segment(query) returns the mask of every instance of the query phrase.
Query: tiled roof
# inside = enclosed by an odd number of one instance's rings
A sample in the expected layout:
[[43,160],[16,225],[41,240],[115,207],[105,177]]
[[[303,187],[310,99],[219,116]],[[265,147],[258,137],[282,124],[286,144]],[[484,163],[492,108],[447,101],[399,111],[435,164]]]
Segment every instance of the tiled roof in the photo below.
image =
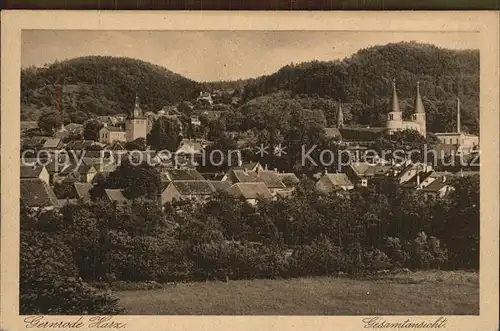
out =
[[20,197],[24,204],[29,207],[59,207],[58,201],[53,191],[48,184],[40,179],[22,179],[20,182]]
[[235,181],[237,182],[244,183],[250,183],[263,182],[262,177],[261,179],[257,172],[253,171],[243,170],[231,170],[232,173]]
[[73,183],[76,195],[77,198],[82,199],[86,199],[90,198],[90,191],[92,188],[93,187],[92,184],[88,183]]
[[43,148],[58,148],[61,144],[61,139],[57,138],[48,138],[43,145]]
[[426,172],[420,171],[406,182],[402,184],[402,187],[409,188],[417,188],[418,176],[420,176],[420,182],[422,182],[428,178],[428,177],[435,177],[435,175],[433,176],[433,172],[431,171]]
[[92,140],[73,140],[75,141],[71,141],[66,144],[66,149],[69,150],[82,150],[86,149],[91,146],[96,142]]
[[227,192],[231,186],[231,183],[227,181],[219,181],[213,180],[215,181],[210,181],[210,182],[217,192]]
[[203,180],[188,180],[184,181],[176,181],[172,182],[176,189],[183,195],[209,195],[215,193],[216,190],[210,182]]
[[68,123],[70,124],[65,125],[66,130],[71,131],[76,131],[83,130],[83,128],[84,128],[82,124],[72,123]]
[[325,128],[325,133],[327,137],[334,138],[342,138],[342,135],[339,129],[337,128]]
[[352,163],[349,165],[354,172],[359,175],[364,175],[368,173],[366,172],[369,172],[371,167],[373,166],[368,163],[364,162],[355,162],[357,163]]
[[105,189],[105,194],[108,199],[112,202],[116,202],[115,201],[119,204],[126,204],[130,201],[123,195],[123,190],[119,189]]
[[238,198],[244,198],[245,200],[252,199],[260,199],[258,198],[266,199],[271,198],[272,194],[264,183],[258,183],[252,182],[254,183],[237,183],[231,186],[228,191],[233,197]]
[[33,166],[21,165],[20,170],[20,178],[38,178],[43,170],[44,167],[42,166]]
[[262,171],[258,171],[258,175],[266,185],[269,188],[286,188],[286,186],[280,179],[277,173],[273,171],[267,170],[260,170]]
[[342,187],[346,187],[353,186],[353,184],[344,173],[326,173],[324,176],[333,184],[331,185]]
[[118,127],[111,126],[107,126],[102,129],[106,129],[111,132],[125,132],[122,128]]
[[445,180],[444,181],[444,177],[442,177],[435,180],[430,184],[424,188],[422,188],[422,191],[429,192],[436,192],[440,190],[445,186],[449,185],[449,182]]
[[197,170],[191,169],[164,169],[161,174],[163,182],[164,181],[174,181],[197,180],[201,181],[205,179],[204,178]]
[[72,173],[78,173],[84,175],[84,174],[88,174],[90,172],[96,172],[96,171],[95,167],[91,164],[81,164],[73,163],[70,165],[62,171],[61,170],[61,174],[66,175]]
[[299,183],[300,181],[298,177],[293,173],[278,173],[278,176],[283,183],[287,186],[292,186]]
[[244,163],[239,166],[235,166],[230,168],[229,170],[245,170],[253,171],[257,169],[257,166],[260,164],[257,162],[251,162],[247,163]]

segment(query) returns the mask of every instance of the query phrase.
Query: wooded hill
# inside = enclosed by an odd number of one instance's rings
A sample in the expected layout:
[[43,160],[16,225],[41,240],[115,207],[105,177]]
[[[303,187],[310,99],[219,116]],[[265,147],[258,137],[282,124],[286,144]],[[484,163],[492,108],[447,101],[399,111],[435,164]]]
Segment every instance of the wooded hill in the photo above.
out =
[[194,97],[200,89],[199,84],[180,75],[174,73],[162,67],[140,60],[118,57],[88,56],[54,63],[44,68],[31,67],[21,70],[21,115],[23,120],[36,120],[42,113],[54,110],[57,106],[57,99],[61,100],[61,108],[70,122],[81,122],[90,116],[125,113],[134,107],[135,95],[138,94],[141,100],[141,106],[144,111],[157,111],[166,105],[173,104]]
[[[249,101],[261,96],[280,91],[290,91],[293,99],[319,97],[329,104],[343,103],[349,115],[349,124],[377,126],[384,125],[391,91],[391,81],[395,77],[401,106],[406,118],[412,111],[416,82],[420,80],[420,88],[427,114],[427,129],[431,132],[455,131],[456,105],[457,94],[461,99],[461,119],[464,130],[474,133],[479,132],[479,50],[449,50],[430,45],[411,42],[403,42],[364,49],[345,59],[325,62],[315,61],[288,65],[271,75],[233,82],[197,83],[158,66],[143,61],[125,58],[90,56],[54,63],[45,68],[28,68],[21,71],[22,120],[36,120],[42,113],[55,109],[58,97],[62,100],[61,106],[70,121],[80,122],[91,115],[104,115],[127,112],[133,105],[135,93],[139,93],[143,110],[157,111],[165,105],[191,99],[200,90],[219,87],[228,88],[240,88],[244,85],[244,100]],[[61,93],[56,90],[62,84]],[[330,117],[333,109],[329,109]]]
[[317,96],[337,102],[345,103],[352,115],[351,122],[357,124],[377,126],[385,123],[389,100],[392,94],[391,79],[396,78],[397,90],[404,116],[408,118],[413,110],[416,82],[420,80],[420,88],[427,114],[427,130],[433,132],[456,130],[456,98],[458,93],[461,100],[462,125],[470,132],[478,133],[479,127],[479,50],[452,50],[439,48],[432,45],[409,42],[403,42],[364,49],[341,61],[322,62],[318,61],[287,65],[274,74],[250,80],[245,87],[245,99],[247,100],[281,90],[288,90],[301,97],[308,96]]

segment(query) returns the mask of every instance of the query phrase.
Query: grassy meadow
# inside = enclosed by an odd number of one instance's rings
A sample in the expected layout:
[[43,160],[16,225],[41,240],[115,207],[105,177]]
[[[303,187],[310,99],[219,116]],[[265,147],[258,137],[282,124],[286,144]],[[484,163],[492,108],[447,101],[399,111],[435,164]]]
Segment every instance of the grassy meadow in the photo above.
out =
[[196,315],[200,314],[207,315],[387,315],[399,314],[406,315],[416,314],[433,315],[479,315],[479,273],[460,271],[424,271],[413,273],[381,276],[370,279],[357,279],[326,277],[289,279],[285,280],[243,280],[224,282],[206,282],[164,285],[157,289],[145,290],[124,290],[114,292],[120,299],[120,305],[126,309],[126,314],[143,315]]

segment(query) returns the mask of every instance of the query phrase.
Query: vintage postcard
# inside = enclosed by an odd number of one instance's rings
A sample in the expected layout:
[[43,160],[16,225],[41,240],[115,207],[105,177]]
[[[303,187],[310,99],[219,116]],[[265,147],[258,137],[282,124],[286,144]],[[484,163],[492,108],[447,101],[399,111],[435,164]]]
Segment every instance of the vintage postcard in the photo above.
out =
[[499,160],[499,15],[492,12],[151,12],[2,11],[1,106],[1,329],[6,330],[36,329],[211,330],[330,330],[391,329],[498,330]]

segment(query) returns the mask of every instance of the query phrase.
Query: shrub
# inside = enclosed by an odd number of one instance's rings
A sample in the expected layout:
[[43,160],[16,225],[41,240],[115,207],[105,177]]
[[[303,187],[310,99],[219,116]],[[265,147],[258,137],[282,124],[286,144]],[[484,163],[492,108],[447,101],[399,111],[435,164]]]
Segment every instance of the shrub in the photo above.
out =
[[304,245],[297,248],[294,253],[291,263],[292,264],[291,273],[298,276],[307,276],[312,275],[316,276],[332,274],[344,270],[345,266],[345,259],[344,254],[341,248],[332,244],[327,237],[322,235],[317,239],[313,241],[311,245]]
[[20,278],[20,314],[116,314],[122,311],[118,305],[118,299],[114,297],[108,292],[101,292],[85,283],[77,276],[77,272],[70,249],[60,237],[41,232],[27,231],[21,233]]
[[438,239],[434,237],[428,237],[424,232],[420,232],[415,239],[408,244],[408,249],[410,257],[409,264],[409,268],[420,269],[441,268],[447,261],[447,252],[440,247],[440,243]]

